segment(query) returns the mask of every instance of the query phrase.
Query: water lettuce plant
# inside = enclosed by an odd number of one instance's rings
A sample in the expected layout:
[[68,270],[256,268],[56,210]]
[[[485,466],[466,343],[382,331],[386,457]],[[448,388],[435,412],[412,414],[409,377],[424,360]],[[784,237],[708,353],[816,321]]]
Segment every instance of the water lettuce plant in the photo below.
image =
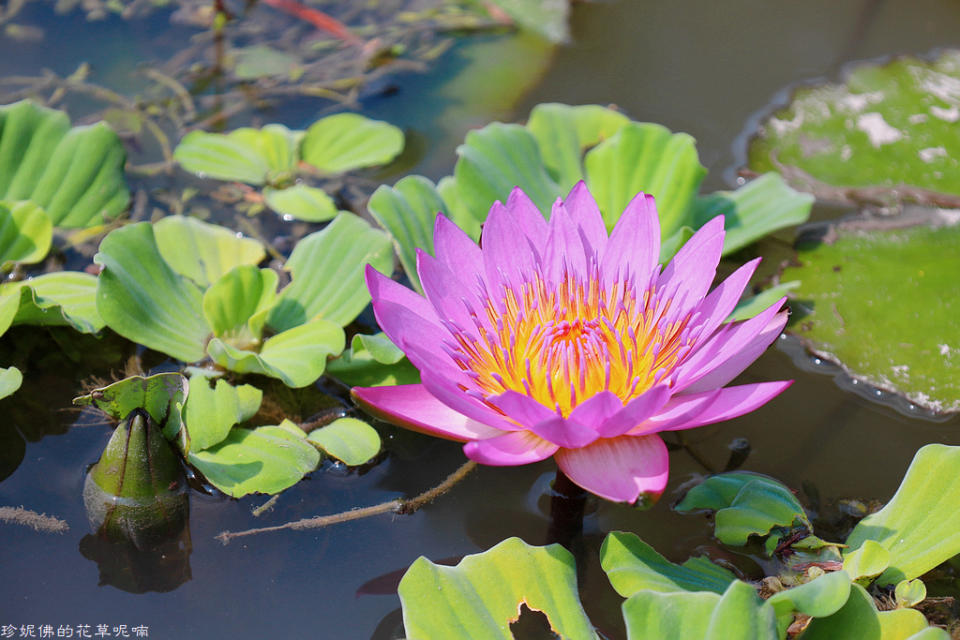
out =
[[303,175],[332,176],[354,170],[388,163],[402,151],[405,137],[400,129],[385,122],[373,120],[354,113],[342,113],[325,117],[312,124],[306,131],[292,130],[278,124],[267,125],[260,129],[240,128],[224,134],[194,131],[184,136],[174,151],[174,157],[183,169],[202,177],[241,182],[263,188],[263,200],[271,209],[294,218],[316,222],[330,220],[338,214],[336,204],[325,191],[302,181]]
[[362,269],[367,264],[388,272],[393,262],[388,237],[352,214],[342,214],[324,229],[300,240],[285,265],[293,280],[278,293],[278,273],[255,266],[266,256],[263,247],[254,240],[237,236],[229,229],[174,215],[154,223],[137,223],[112,231],[103,241],[94,261],[103,266],[97,285],[97,309],[108,326],[124,337],[188,363],[208,360],[228,370],[243,373],[255,373],[275,378],[294,388],[309,385],[323,374],[328,356],[338,355],[345,347],[344,326],[353,320],[370,300],[362,284]]
[[379,325],[420,371],[422,384],[355,388],[352,394],[369,411],[399,425],[462,442],[468,458],[491,466],[527,464],[553,456],[562,472],[581,487],[612,501],[635,502],[641,495],[656,500],[668,481],[668,454],[659,432],[692,428],[729,419],[756,409],[784,390],[790,382],[768,382],[725,387],[772,343],[787,321],[781,298],[748,321],[725,323],[760,260],[746,264],[708,294],[724,245],[723,218],[718,216],[700,228],[665,267],[660,267],[660,221],[653,197],[639,193],[628,205],[609,236],[597,204],[584,183],[577,183],[565,200],[556,199],[548,222],[528,195],[516,188],[505,204],[494,203],[483,230],[482,249],[444,215],[437,216],[434,238],[435,257],[418,250],[416,266],[427,297],[420,296],[368,266],[367,281]]
[[422,176],[406,176],[392,187],[380,186],[367,205],[372,216],[392,235],[403,267],[414,286],[420,289],[415,260],[415,249],[432,250],[431,234],[436,213],[442,211],[475,240],[492,204],[497,200],[505,201],[514,187],[519,186],[541,211],[548,211],[556,198],[564,196],[577,182],[584,180],[597,202],[607,229],[611,230],[633,196],[642,191],[654,196],[660,204],[661,261],[666,262],[697,229],[717,215],[723,215],[727,233],[723,251],[726,255],[777,229],[805,222],[814,198],[791,190],[776,173],[768,174],[736,190],[697,196],[706,171],[699,161],[694,139],[685,133],[673,133],[658,124],[635,122],[615,110],[595,105],[574,106],[551,103],[534,106],[526,125],[495,123],[469,133],[457,150],[458,159],[452,176],[443,177],[436,185]]
[[103,122],[71,128],[68,116],[63,112],[47,108],[28,100],[0,106],[0,201],[8,208],[19,202],[28,202],[42,210],[53,226],[67,228],[87,227],[99,224],[125,210],[129,200],[129,192],[125,184],[123,170],[126,155],[122,144],[114,131]]
[[[960,447],[929,445],[919,450],[896,494],[887,506],[858,523],[844,545],[824,543],[814,536],[809,518],[786,487],[768,477],[742,472],[714,475],[688,493],[680,509],[715,508],[717,537],[726,544],[740,547],[742,524],[751,520],[752,535],[763,537],[770,531],[785,532],[785,521],[805,535],[793,535],[782,545],[766,547],[779,562],[765,564],[769,576],[760,583],[747,583],[706,557],[692,558],[679,565],[669,561],[633,533],[611,532],[600,549],[601,565],[614,589],[625,599],[621,609],[628,638],[778,640],[782,639],[859,638],[866,640],[944,640],[950,636],[942,629],[930,626],[922,612],[914,608],[923,602],[927,591],[918,577],[959,552],[956,491],[947,489],[960,469]],[[467,556],[455,567],[438,566],[421,556],[406,572],[399,587],[406,636],[412,640],[441,637],[512,639],[509,624],[518,619],[522,605],[545,614],[553,632],[573,640],[598,638],[579,601],[573,556],[558,544],[537,548],[513,537],[480,554]],[[731,505],[740,507],[740,515],[720,518]],[[810,549],[828,549],[816,558]]]
[[[179,373],[162,373],[147,377],[132,376],[74,399],[74,403],[81,406],[94,406],[122,423],[118,429],[132,429],[131,416],[141,418],[161,429],[164,437],[175,445],[184,460],[200,471],[209,482],[228,495],[238,497],[252,493],[277,493],[291,486],[316,469],[326,455],[353,466],[368,463],[380,451],[380,440],[375,430],[367,424],[353,418],[342,418],[308,433],[287,419],[276,425],[241,427],[252,419],[261,407],[262,391],[248,384],[238,385],[195,371],[189,380]],[[104,472],[98,475],[98,485],[102,487],[118,479]],[[142,457],[147,453],[141,448],[123,454]]]

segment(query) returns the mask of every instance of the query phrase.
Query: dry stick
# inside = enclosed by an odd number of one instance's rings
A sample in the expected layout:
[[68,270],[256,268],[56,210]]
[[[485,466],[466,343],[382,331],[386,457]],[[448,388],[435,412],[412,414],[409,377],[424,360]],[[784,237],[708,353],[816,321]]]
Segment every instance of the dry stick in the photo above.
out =
[[22,507],[0,507],[0,522],[6,522],[30,527],[37,531],[49,533],[58,533],[62,534],[69,530],[69,526],[65,521],[55,517],[37,513]]
[[387,513],[410,514],[441,496],[466,477],[477,465],[475,461],[469,460],[451,474],[439,485],[409,500],[397,499],[376,505],[352,510],[330,515],[304,519],[279,525],[252,529],[236,532],[223,531],[215,538],[225,545],[235,538],[262,533],[284,530],[300,530],[322,528],[327,526]]

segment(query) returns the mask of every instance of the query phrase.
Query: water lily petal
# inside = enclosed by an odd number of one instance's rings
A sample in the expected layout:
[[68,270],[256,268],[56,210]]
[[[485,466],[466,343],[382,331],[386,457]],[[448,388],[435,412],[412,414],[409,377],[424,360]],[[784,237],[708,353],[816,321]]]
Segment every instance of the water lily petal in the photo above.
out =
[[518,186],[511,191],[507,201],[506,208],[538,253],[542,255],[548,237],[548,224],[542,213],[532,201]]
[[707,295],[698,309],[700,316],[697,329],[699,331],[698,342],[707,338],[721,325],[734,309],[749,281],[760,262],[762,258],[756,258],[740,267],[722,282]]
[[657,292],[660,306],[670,305],[665,316],[668,323],[678,319],[702,302],[714,279],[721,254],[724,240],[723,216],[717,216],[703,226],[684,244],[664,270],[659,279]]
[[656,209],[653,196],[641,193],[633,198],[615,225],[601,259],[601,272],[604,286],[609,288],[616,279],[631,273],[641,287],[646,287],[659,260],[660,244],[660,234],[659,219]]
[[421,372],[421,381],[428,391],[444,404],[474,420],[503,431],[512,431],[519,430],[523,428],[510,420],[477,397],[479,394],[465,391],[466,384],[455,377],[451,377],[450,372],[435,368],[421,368],[411,359]]
[[441,262],[418,248],[416,254],[418,274],[427,298],[436,310],[437,315],[447,322],[452,322],[457,329],[475,338],[480,336],[476,326],[486,318],[481,300],[472,293],[471,289]]
[[649,418],[662,409],[671,396],[671,390],[668,385],[664,384],[651,388],[638,397],[631,400],[607,420],[603,424],[598,430],[601,436],[608,438],[622,435],[642,424]]
[[731,381],[762,354],[782,331],[788,316],[786,311],[777,312],[786,298],[781,300],[751,319],[722,327],[685,362],[678,369],[675,391],[698,392],[720,387]]
[[667,429],[660,430],[678,430],[687,429],[732,419],[752,411],[765,404],[788,388],[794,382],[790,380],[758,383],[727,387],[706,393],[712,396],[712,401],[695,415],[689,415],[686,420],[682,422],[678,421]]
[[442,339],[450,335],[448,331],[438,323],[428,320],[406,306],[392,302],[385,298],[380,298],[373,301],[374,314],[379,325],[387,335],[408,357],[416,367],[442,367],[453,370],[454,366],[448,354],[442,349]]
[[368,264],[365,269],[365,281],[375,306],[380,301],[392,303],[408,308],[423,319],[439,326],[440,322],[433,307],[426,298],[407,288],[378,271],[372,266]]
[[542,439],[528,431],[518,431],[492,438],[468,442],[464,446],[464,451],[467,457],[482,464],[497,466],[512,466],[526,464],[540,461],[552,455],[558,450],[557,446]]
[[720,391],[718,388],[705,392],[673,396],[663,408],[643,423],[628,432],[628,435],[641,435],[676,429],[687,423],[706,409],[716,398]]
[[662,440],[656,435],[640,436],[622,436],[615,438],[601,439],[581,449],[561,449],[554,455],[559,467],[574,483],[599,496],[613,501],[633,503],[642,493],[653,499],[658,498],[666,486],[669,468],[668,452]]
[[554,204],[549,222],[549,232],[542,263],[542,270],[550,287],[555,286],[561,282],[566,274],[572,274],[584,282],[588,277],[587,268],[589,260],[588,248],[579,228],[559,197]]
[[504,285],[516,286],[529,279],[542,259],[534,243],[526,234],[523,228],[506,207],[499,202],[495,202],[483,227],[481,243],[485,269],[488,293],[498,303],[502,301]]
[[441,262],[473,291],[479,295],[485,295],[486,290],[485,279],[485,268],[480,247],[465,232],[440,213],[436,219],[434,229],[434,249],[437,259]]
[[573,222],[580,230],[588,255],[592,254],[598,257],[603,255],[608,239],[607,231],[598,205],[586,186],[585,182],[581,180],[572,188],[564,202],[565,208]]
[[527,428],[556,416],[555,412],[529,396],[511,389],[499,395],[488,397],[490,403],[495,405],[514,421]]
[[355,400],[368,412],[388,422],[426,434],[463,442],[479,438],[492,438],[503,434],[504,432],[473,420],[455,411],[442,403],[421,384],[372,387],[355,387],[351,392]]

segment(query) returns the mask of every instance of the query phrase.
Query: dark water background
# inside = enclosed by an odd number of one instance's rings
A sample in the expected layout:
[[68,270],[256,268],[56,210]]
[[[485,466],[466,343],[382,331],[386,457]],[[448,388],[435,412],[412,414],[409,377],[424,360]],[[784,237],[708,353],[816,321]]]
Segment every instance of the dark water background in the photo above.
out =
[[[480,468],[448,495],[411,516],[379,517],[320,530],[267,534],[220,545],[215,534],[323,514],[416,494],[438,482],[463,462],[460,446],[381,425],[387,456],[363,474],[327,465],[281,496],[274,510],[255,519],[250,513],[265,497],[231,500],[195,494],[190,504],[189,552],[166,560],[178,569],[180,580],[133,573],[115,549],[100,553],[118,567],[86,559],[88,527],[81,497],[85,469],[98,458],[110,432],[68,408],[91,372],[105,377],[120,370],[133,348],[120,341],[73,340],[68,334],[27,328],[5,335],[3,349],[33,353],[25,385],[17,395],[0,403],[0,457],[13,472],[0,482],[0,505],[21,505],[66,519],[71,531],[61,536],[0,523],[0,624],[149,626],[149,638],[257,638],[384,639],[402,636],[395,586],[401,572],[421,554],[436,560],[477,552],[513,535],[541,544],[547,536],[549,504],[544,494],[555,470],[552,460],[521,468]],[[573,6],[573,42],[544,57],[512,54],[498,64],[545,69],[518,98],[516,91],[479,101],[499,79],[496,70],[465,77],[471,55],[486,61],[509,44],[491,35],[479,39],[487,49],[455,48],[431,74],[393,77],[397,91],[363,101],[368,113],[404,127],[421,152],[408,166],[435,179],[453,170],[453,150],[468,129],[495,118],[522,120],[534,104],[545,101],[615,104],[636,120],[657,122],[695,136],[703,163],[710,169],[706,189],[730,187],[744,152],[745,134],[760,113],[785,100],[791,87],[818,78],[838,79],[849,62],[905,53],[925,54],[958,43],[960,5],[949,0],[867,1],[626,0]],[[929,442],[960,444],[960,421],[935,422],[909,416],[838,384],[825,368],[782,340],[742,376],[741,382],[793,378],[795,386],[765,407],[736,421],[687,432],[698,453],[714,468],[723,468],[734,438],[748,438],[752,450],[742,468],[769,474],[795,488],[815,486],[824,502],[845,497],[885,500],[892,494],[916,449]],[[42,2],[27,11],[48,30],[44,43],[27,45],[0,39],[0,76],[35,72],[44,66],[67,74],[85,57],[98,69],[98,82],[123,87],[137,62],[165,55],[193,31],[179,27],[161,31],[164,21],[87,23],[79,12],[56,18]],[[703,517],[678,515],[668,508],[681,486],[706,470],[685,451],[671,454],[671,480],[663,500],[648,512],[591,501],[578,560],[583,598],[594,622],[610,638],[620,638],[619,602],[598,566],[597,551],[606,531],[631,530],[676,562],[713,543]],[[57,339],[91,358],[83,367],[72,366],[49,351]],[[788,231],[754,249],[777,261],[793,237]],[[289,111],[287,125],[304,126],[314,117],[301,104]],[[179,583],[171,592],[129,593]],[[745,570],[757,569],[749,558],[733,559]],[[844,212],[823,208],[814,214],[823,218]],[[473,89],[470,103],[458,100],[467,86]]]

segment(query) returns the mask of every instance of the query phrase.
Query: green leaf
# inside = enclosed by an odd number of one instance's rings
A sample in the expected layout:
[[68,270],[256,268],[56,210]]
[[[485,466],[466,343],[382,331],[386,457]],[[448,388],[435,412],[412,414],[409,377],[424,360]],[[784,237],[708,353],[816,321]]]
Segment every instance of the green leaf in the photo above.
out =
[[94,406],[114,418],[120,420],[125,419],[135,409],[144,409],[156,423],[163,427],[164,435],[171,440],[179,431],[182,424],[181,414],[186,395],[187,387],[186,379],[178,373],[161,373],[148,377],[132,376],[74,399],[73,404],[79,406]]
[[96,302],[97,277],[87,273],[63,271],[50,273],[30,278],[19,282],[0,285],[0,296],[13,295],[19,290],[21,299],[13,324],[69,326],[82,333],[97,333],[106,325],[97,311]]
[[370,295],[364,283],[364,266],[370,264],[379,271],[389,274],[392,270],[393,254],[389,237],[384,232],[374,229],[359,217],[345,213],[339,215],[323,230],[306,236],[297,244],[285,266],[292,274],[292,282],[282,292],[267,318],[267,325],[278,331],[283,331],[317,318],[322,318],[343,326],[352,321],[370,301]]
[[747,472],[732,472],[712,476],[699,485],[691,489],[680,503],[676,506],[676,510],[683,512],[698,509],[715,509],[715,536],[723,543],[738,546],[745,545],[750,535],[766,536],[776,527],[791,527],[796,521],[808,529],[813,529],[801,506],[790,490],[772,478]]
[[849,596],[844,606],[832,615],[814,618],[800,637],[803,640],[837,640],[841,638],[856,638],[860,640],[881,640],[881,626],[873,600],[870,596],[859,584],[853,583]]
[[876,581],[881,585],[893,584],[918,577],[960,552],[960,493],[956,479],[960,474],[960,447],[932,444],[923,447],[917,452],[897,492],[884,508],[860,521],[848,537],[849,555],[873,540],[889,550],[889,566]]
[[422,556],[414,562],[401,580],[398,591],[403,608],[404,627],[408,640],[433,640],[439,638],[456,638],[462,640],[514,640],[508,624],[518,618],[521,604],[545,613],[554,632],[564,639],[598,638],[583,609],[577,593],[574,559],[567,550],[556,544],[534,548],[518,538],[509,538],[483,553],[465,556],[456,567],[438,566]]
[[928,628],[928,622],[922,613],[913,609],[897,609],[895,610],[878,612],[881,629],[881,640],[906,640]]
[[845,605],[850,595],[851,579],[843,570],[824,574],[808,582],[774,594],[766,602],[774,608],[782,638],[785,636],[786,630],[793,621],[795,612],[814,617],[825,617],[833,615]]
[[569,10],[569,4],[567,0],[491,0],[491,3],[508,15],[519,27],[532,31],[555,43],[566,42],[569,38],[569,30],[567,25]]
[[446,207],[432,182],[420,176],[409,176],[400,180],[392,188],[382,184],[369,199],[368,210],[378,224],[390,234],[397,254],[408,277],[417,291],[422,292],[416,266],[416,247],[433,255],[433,235],[435,220],[438,213],[445,211]]
[[174,151],[174,157],[184,169],[201,177],[210,177],[222,180],[237,181],[257,185],[291,180],[296,172],[298,146],[303,136],[303,131],[292,131],[279,124],[270,124],[261,129],[241,128],[224,134],[193,131],[184,136]]
[[204,357],[204,344],[211,331],[204,319],[201,306],[202,294],[200,289],[188,279],[173,271],[160,254],[152,226],[145,222],[128,225],[112,231],[102,242],[93,262],[104,266],[98,280],[97,295],[97,311],[109,327],[126,338],[186,362],[198,361]]
[[326,173],[340,173],[356,169],[389,163],[403,150],[404,136],[400,129],[385,122],[370,119],[355,113],[342,113],[322,118],[309,127],[302,141],[302,160]]
[[402,351],[394,345],[382,332],[373,336],[357,334],[353,337],[350,348],[339,357],[328,364],[327,373],[339,379],[349,386],[380,386],[404,384],[416,384],[420,382],[419,372],[405,357]]
[[330,456],[340,460],[349,466],[357,466],[367,463],[376,456],[382,444],[379,435],[375,429],[363,421],[347,417],[336,420],[328,425],[312,431],[308,436],[308,440],[322,449]]
[[898,583],[895,588],[895,597],[898,607],[913,607],[920,603],[926,598],[927,592],[926,587],[922,580],[917,579],[911,580],[904,580]]
[[188,278],[201,287],[208,287],[236,266],[259,264],[265,257],[265,251],[261,243],[253,239],[243,237],[228,228],[203,222],[195,218],[180,216],[166,216],[153,225],[156,242],[163,260],[176,272]]
[[751,318],[768,308],[783,297],[800,286],[800,281],[785,282],[765,290],[759,294],[741,299],[725,322],[736,322]]
[[183,416],[190,436],[191,447],[193,451],[201,451],[219,443],[225,439],[233,426],[250,418],[258,410],[262,400],[262,391],[250,385],[233,386],[222,379],[215,380],[215,387],[211,387],[208,380],[202,376],[193,376],[190,380],[189,392]]
[[[518,185],[546,216],[556,198],[565,194],[549,175],[544,165],[537,141],[527,129],[519,125],[494,122],[481,129],[468,132],[464,143],[457,148],[458,160],[454,169],[457,197],[464,210],[469,212],[475,219],[482,222],[495,201],[506,202],[511,190]],[[440,190],[448,204],[447,194]]]
[[15,367],[10,367],[6,368],[0,368],[0,400],[12,394],[19,389],[22,383],[22,373]]
[[234,68],[234,76],[239,80],[255,80],[261,78],[275,76],[290,78],[298,67],[299,60],[294,56],[266,45],[253,45],[232,50],[235,57]]
[[935,412],[960,411],[960,334],[960,324],[954,321],[960,312],[960,254],[955,250],[960,242],[960,225],[944,226],[943,214],[935,211],[929,217],[930,225],[904,226],[903,221],[856,220],[830,226],[822,241],[806,242],[798,246],[796,261],[780,275],[783,280],[802,280],[795,292],[794,310],[804,316],[789,329],[819,355],[840,364],[855,378],[897,393]]
[[907,640],[950,640],[950,636],[944,629],[937,627],[930,626],[908,637]]
[[104,219],[116,216],[126,208],[130,196],[123,177],[125,151],[117,135],[104,123],[71,128],[67,114],[25,100],[0,107],[0,201],[28,201],[45,210],[53,225],[61,227],[87,227],[102,223]]
[[679,592],[665,593],[647,590],[636,592],[622,606],[628,640],[689,640],[693,639],[714,640],[775,640],[778,636],[772,608],[762,603],[754,588],[743,582],[736,580],[731,583],[722,596],[712,592]]
[[910,187],[960,196],[960,186],[954,162],[960,153],[960,131],[956,125],[960,104],[956,92],[946,88],[960,82],[960,52],[951,50],[931,62],[912,57],[903,57],[880,64],[860,65],[849,76],[844,85],[828,84],[798,90],[787,108],[776,113],[762,125],[749,150],[749,167],[759,172],[777,169],[795,186],[830,199],[849,196],[848,186],[881,189],[883,199],[893,202],[917,197]]
[[789,187],[777,173],[768,173],[733,191],[719,191],[696,200],[694,206],[695,227],[700,227],[717,215],[725,216],[725,237],[723,254],[728,255],[779,229],[804,223],[808,220],[814,199],[811,195],[800,193]]
[[16,263],[31,264],[42,261],[48,253],[52,240],[52,222],[42,208],[29,201],[16,202],[0,201],[0,271],[6,271],[12,268]]
[[235,267],[219,279],[204,293],[202,304],[204,316],[216,337],[223,338],[241,348],[260,344],[260,327],[252,328],[248,326],[248,322],[256,314],[269,309],[275,300],[278,277],[277,273],[271,269],[260,269],[250,264]]
[[296,184],[289,187],[281,189],[266,187],[263,192],[265,203],[276,212],[282,215],[309,222],[324,222],[332,219],[337,215],[338,210],[332,198],[324,190],[303,184]]
[[207,346],[209,356],[218,364],[230,370],[240,373],[254,373],[280,379],[288,386],[296,388],[306,386],[317,380],[324,372],[327,358],[341,352],[345,345],[345,334],[340,326],[327,320],[317,319],[277,334],[265,341],[259,353],[235,347],[218,338],[211,339]]
[[689,211],[707,170],[700,164],[693,137],[683,133],[672,134],[668,129],[656,124],[631,122],[587,153],[585,160],[588,187],[597,201],[607,226],[611,228],[634,196],[641,191],[655,196],[660,220],[661,238],[668,238],[683,225],[691,223]]
[[572,106],[558,103],[543,103],[535,106],[532,110],[526,127],[537,141],[543,161],[550,174],[558,183],[560,192],[567,193],[585,174],[582,158],[585,151],[612,136],[630,121],[628,117],[614,110],[597,105]]
[[880,575],[890,564],[890,555],[887,549],[875,541],[866,539],[861,547],[846,554],[843,561],[843,569],[854,581],[863,578],[873,578]]
[[664,592],[687,591],[709,591],[722,594],[736,578],[731,572],[713,563],[706,558],[690,558],[681,565],[671,563],[633,533],[612,532],[605,539],[600,551],[601,564],[615,590],[623,597],[628,597],[641,590]]
[[13,323],[18,312],[21,301],[21,296],[18,288],[15,283],[11,283],[6,286],[0,286],[0,336],[2,336]]
[[208,449],[189,453],[188,460],[215,486],[231,497],[240,497],[252,493],[276,494],[290,487],[316,468],[320,460],[320,453],[307,442],[305,435],[297,426],[287,420],[282,425],[258,427],[252,430],[240,428],[232,429],[226,439]]

